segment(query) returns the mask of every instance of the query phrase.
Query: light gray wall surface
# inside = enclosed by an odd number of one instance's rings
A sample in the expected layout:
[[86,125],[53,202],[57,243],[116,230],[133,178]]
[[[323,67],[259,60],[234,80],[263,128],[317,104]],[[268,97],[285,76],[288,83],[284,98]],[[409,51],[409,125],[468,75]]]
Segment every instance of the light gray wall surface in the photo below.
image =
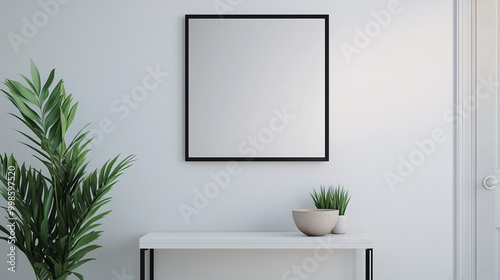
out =
[[[448,117],[453,107],[453,0],[358,0],[352,1],[300,0],[227,0],[67,1],[0,1],[0,79],[19,79],[17,73],[29,75],[29,59],[36,61],[44,80],[54,67],[57,77],[65,80],[66,88],[80,104],[73,126],[73,133],[89,122],[95,138],[90,167],[96,167],[117,154],[136,154],[138,159],[112,191],[113,201],[105,208],[114,210],[103,222],[103,234],[98,243],[104,246],[91,255],[98,259],[78,269],[89,279],[118,280],[139,280],[139,238],[149,231],[296,231],[290,212],[294,208],[313,208],[308,192],[321,185],[342,184],[352,192],[352,200],[347,210],[349,231],[369,231],[375,239],[375,278],[386,280],[451,280],[453,275],[453,126]],[[213,197],[198,206],[197,194],[229,167],[226,163],[184,162],[184,14],[223,13],[317,13],[330,15],[330,162],[240,163],[236,167],[239,172]],[[307,279],[298,275],[285,274],[295,265],[300,267],[313,251],[183,251],[157,252],[157,279]],[[337,251],[306,276],[310,279],[363,279],[362,253]],[[15,153],[19,160],[34,161],[29,150],[17,142],[22,137],[12,129],[22,127],[7,113],[15,110],[6,98],[0,100],[0,153]],[[0,242],[0,279],[35,279],[24,256],[18,258],[16,274],[7,271],[7,243]],[[179,208],[190,208],[194,214],[184,217]]]

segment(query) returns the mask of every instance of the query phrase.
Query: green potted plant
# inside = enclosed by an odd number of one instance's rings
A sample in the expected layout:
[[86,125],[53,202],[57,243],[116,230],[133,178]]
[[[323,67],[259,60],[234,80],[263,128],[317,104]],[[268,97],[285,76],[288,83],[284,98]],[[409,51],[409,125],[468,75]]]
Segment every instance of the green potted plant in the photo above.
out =
[[347,217],[345,216],[345,212],[348,205],[351,197],[347,189],[342,186],[338,186],[336,187],[330,187],[334,208],[339,210],[339,215],[338,220],[336,225],[332,231],[332,233],[339,234],[343,234],[347,232]]
[[0,238],[8,242],[10,249],[17,249],[24,253],[31,265],[37,280],[66,280],[71,273],[79,279],[84,279],[83,275],[75,271],[78,267],[94,259],[84,257],[90,252],[101,246],[94,244],[102,232],[95,229],[101,224],[97,223],[111,211],[99,212],[100,208],[109,202],[111,198],[106,195],[117,182],[118,178],[132,163],[134,156],[128,156],[120,161],[118,156],[106,162],[101,168],[90,171],[86,170],[88,163],[86,156],[90,150],[87,146],[91,140],[86,140],[87,132],[81,130],[70,140],[66,141],[66,133],[75,116],[78,103],[73,104],[72,96],[66,94],[62,79],[51,89],[55,74],[53,69],[43,86],[37,67],[31,61],[31,80],[22,75],[27,87],[16,81],[6,80],[8,91],[2,90],[18,110],[18,114],[11,114],[25,125],[32,133],[17,131],[27,139],[22,143],[34,151],[34,158],[42,164],[42,169],[36,169],[24,163],[18,163],[13,155],[0,155],[0,193],[7,202],[7,206],[2,208],[6,211],[8,226],[0,225]]
[[338,210],[338,218],[335,226],[332,231],[332,233],[341,234],[346,232],[347,223],[345,213],[346,209],[350,200],[350,196],[348,190],[341,186],[335,187],[331,186],[327,189],[323,186],[321,186],[319,191],[314,190],[310,194],[317,209],[334,209]]

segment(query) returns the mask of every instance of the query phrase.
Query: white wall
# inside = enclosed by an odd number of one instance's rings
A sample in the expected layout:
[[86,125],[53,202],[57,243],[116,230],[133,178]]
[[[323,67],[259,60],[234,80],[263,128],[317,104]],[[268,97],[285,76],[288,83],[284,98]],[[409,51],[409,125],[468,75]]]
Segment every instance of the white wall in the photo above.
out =
[[[98,243],[105,246],[93,254],[98,260],[87,264],[80,269],[87,279],[139,280],[138,238],[150,231],[296,231],[291,216],[291,209],[313,207],[308,192],[319,185],[344,184],[352,193],[352,201],[348,209],[349,229],[372,232],[375,242],[375,278],[387,280],[452,280],[453,238],[453,127],[442,115],[453,107],[453,0],[358,0],[352,1],[300,0],[237,0],[61,1],[56,12],[44,24],[41,6],[34,1],[0,1],[0,79],[17,79],[17,73],[29,74],[29,58],[34,58],[45,78],[53,67],[80,105],[73,129],[78,129],[91,121],[90,128],[97,130],[101,121],[113,123],[100,136],[96,134],[98,142],[90,156],[94,167],[119,153],[137,155],[138,161],[127,171],[111,194],[115,198],[108,207],[114,211],[104,221],[102,228],[105,232]],[[231,178],[230,185],[186,223],[179,211],[180,204],[192,205],[194,193],[212,180],[209,173],[225,170],[226,163],[184,163],[183,104],[183,16],[187,13],[217,13],[213,4],[232,3],[231,13],[330,13],[330,163],[240,163],[241,173]],[[313,254],[307,251],[263,252],[172,251],[158,253],[157,279],[282,279],[283,273]],[[17,142],[21,137],[12,129],[20,126],[8,113],[14,110],[5,98],[0,100],[1,153],[15,153],[21,159],[33,162],[27,149]],[[360,255],[352,252],[337,252],[313,273],[309,279],[326,279],[337,273],[341,279],[363,278],[353,265]],[[127,104],[123,101],[148,73],[148,66],[169,74],[140,101]],[[33,23],[33,15],[40,16],[37,31],[19,45],[17,54],[7,36],[12,32],[22,36],[24,18]],[[7,272],[7,264],[0,265],[0,279],[35,279],[25,258],[19,258],[17,273]],[[388,9],[393,12],[378,31],[372,13]],[[370,41],[362,41],[355,29],[373,28]],[[384,176],[389,172],[400,177],[392,188]],[[341,46],[360,47],[351,55],[344,55]],[[1,260],[6,260],[7,246],[3,241],[0,246]],[[426,144],[428,155],[419,151],[418,141]],[[410,158],[414,167],[402,166],[402,162]],[[425,142],[436,131],[436,141]]]

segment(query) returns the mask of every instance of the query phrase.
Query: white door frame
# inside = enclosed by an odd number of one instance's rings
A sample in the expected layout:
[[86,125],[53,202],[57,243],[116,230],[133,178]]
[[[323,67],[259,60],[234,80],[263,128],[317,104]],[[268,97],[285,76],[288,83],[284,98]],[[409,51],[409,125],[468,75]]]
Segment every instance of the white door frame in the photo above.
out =
[[455,38],[456,42],[455,49],[456,60],[455,65],[456,69],[455,76],[456,87],[455,106],[456,113],[455,140],[455,248],[454,279],[463,280],[475,280],[476,272],[476,189],[475,185],[477,181],[476,174],[476,111],[473,107],[476,99],[476,61],[475,56],[476,0],[455,0]]

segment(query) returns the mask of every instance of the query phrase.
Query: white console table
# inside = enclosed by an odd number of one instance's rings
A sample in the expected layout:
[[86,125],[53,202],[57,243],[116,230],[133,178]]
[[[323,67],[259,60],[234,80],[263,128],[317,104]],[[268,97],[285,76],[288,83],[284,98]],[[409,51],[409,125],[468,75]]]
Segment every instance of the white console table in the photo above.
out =
[[369,234],[358,232],[350,232],[341,235],[331,234],[319,237],[310,237],[298,232],[150,232],[140,238],[139,244],[140,250],[140,280],[146,280],[146,262],[145,257],[146,251],[149,251],[149,280],[154,280],[154,251],[157,249],[365,249],[365,268],[366,280],[373,280],[373,240]]

